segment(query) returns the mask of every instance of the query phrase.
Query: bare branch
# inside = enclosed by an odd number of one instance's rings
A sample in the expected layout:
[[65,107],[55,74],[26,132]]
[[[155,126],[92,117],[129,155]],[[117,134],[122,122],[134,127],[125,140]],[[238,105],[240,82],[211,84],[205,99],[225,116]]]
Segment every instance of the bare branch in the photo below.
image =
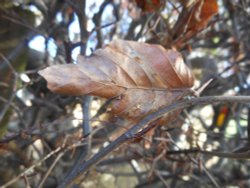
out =
[[[74,183],[79,182],[83,179],[84,175],[84,174],[88,169],[94,165],[96,165],[99,161],[121,145],[127,141],[133,139],[137,133],[139,131],[139,133],[144,131],[143,127],[152,122],[156,120],[165,114],[176,110],[186,108],[193,105],[201,105],[217,103],[236,103],[234,102],[243,103],[250,103],[250,97],[248,96],[209,96],[207,97],[202,97],[198,98],[186,99],[176,102],[157,111],[149,115],[142,119],[139,123],[135,125],[114,141],[104,148],[91,158],[80,166],[76,172],[62,182],[58,187],[59,188],[63,188],[72,186]],[[138,130],[142,129],[141,131]]]

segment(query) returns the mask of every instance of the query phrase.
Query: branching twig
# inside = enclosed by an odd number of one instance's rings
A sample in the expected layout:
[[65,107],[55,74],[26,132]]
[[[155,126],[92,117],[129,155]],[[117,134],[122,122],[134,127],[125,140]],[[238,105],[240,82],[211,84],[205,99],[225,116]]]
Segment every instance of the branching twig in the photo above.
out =
[[[52,151],[48,154],[42,159],[37,162],[28,168],[24,170],[24,171],[14,178],[6,183],[4,185],[0,186],[0,188],[7,188],[14,183],[19,179],[25,176],[28,172],[32,170],[48,159],[57,154],[59,154],[60,157],[56,157],[58,158],[58,160],[67,152],[73,149],[78,147],[82,147],[84,145],[80,142],[75,143],[71,144],[73,145],[65,146],[66,140],[65,138],[63,145],[59,147]],[[53,162],[57,163],[57,159]]]
[[[220,187],[216,180],[215,179],[207,169],[203,163],[204,162],[201,162],[202,168],[205,173],[208,177],[214,186],[214,187],[219,188]],[[198,165],[198,161],[194,160],[196,159],[191,158],[192,161],[197,165]]]
[[40,183],[39,182],[38,188],[42,188],[45,182],[49,175],[52,171],[56,165],[63,155],[65,153],[60,152],[62,153],[59,153],[54,161],[47,171]]
[[92,99],[92,96],[85,96],[83,102],[82,109],[83,107],[83,119],[82,128],[83,130],[84,144],[81,149],[80,153],[76,160],[76,161],[73,166],[71,171],[70,172],[68,176],[70,176],[70,174],[74,173],[78,166],[83,163],[88,155],[89,155],[91,147],[91,137],[90,132],[91,134],[90,116],[90,107]]
[[139,123],[135,125],[114,141],[104,148],[91,158],[80,166],[76,172],[62,182],[58,187],[58,188],[62,188],[69,187],[73,184],[80,181],[83,177],[85,172],[90,169],[93,165],[95,165],[104,157],[120,146],[122,144],[129,140],[133,139],[134,137],[138,132],[141,129],[148,124],[158,119],[165,114],[176,110],[185,108],[194,105],[201,105],[215,103],[231,103],[235,102],[244,103],[250,103],[250,97],[248,96],[210,96],[206,97],[202,97],[198,98],[186,99],[179,101],[176,102],[157,111],[149,115],[142,119]]
[[[103,13],[105,9],[108,4],[112,3],[112,0],[105,0],[101,5],[99,9],[99,12],[94,15],[93,19],[94,25],[95,23],[96,28],[100,28],[101,26],[101,18]],[[102,47],[103,43],[102,45],[103,41],[102,36],[102,31],[98,29],[97,31],[96,29],[98,44],[97,43],[97,48],[98,48]]]
[[27,172],[31,171],[32,170],[37,166],[51,157],[56,154],[60,152],[62,149],[63,148],[59,147],[58,148],[50,153],[41,160],[36,163],[28,168],[23,172],[8,182],[2,186],[0,188],[6,188],[13,184],[14,183],[19,179],[27,174]]
[[0,122],[2,121],[9,108],[10,107],[12,102],[14,99],[16,93],[15,88],[16,90],[16,85],[18,74],[7,58],[5,58],[1,53],[0,55],[1,57],[7,65],[12,73],[13,77],[13,80],[11,84],[12,86],[12,92],[6,104],[4,105],[2,111],[1,109],[0,118]]

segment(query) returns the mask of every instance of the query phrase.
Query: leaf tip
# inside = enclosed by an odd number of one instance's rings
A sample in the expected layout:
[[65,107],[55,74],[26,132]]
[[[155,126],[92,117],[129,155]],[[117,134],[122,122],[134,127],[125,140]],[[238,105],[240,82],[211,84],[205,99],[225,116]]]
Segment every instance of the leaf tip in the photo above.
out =
[[37,73],[41,76],[45,78],[45,69],[38,71]]

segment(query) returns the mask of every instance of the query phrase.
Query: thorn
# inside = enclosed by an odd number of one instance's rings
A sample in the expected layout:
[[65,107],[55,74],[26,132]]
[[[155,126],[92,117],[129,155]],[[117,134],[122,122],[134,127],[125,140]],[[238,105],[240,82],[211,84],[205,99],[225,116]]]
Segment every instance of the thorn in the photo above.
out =
[[194,95],[197,97],[200,96],[200,95],[205,89],[213,80],[214,79],[210,79],[206,82],[201,86],[200,85],[200,89],[199,87],[198,89],[194,91]]

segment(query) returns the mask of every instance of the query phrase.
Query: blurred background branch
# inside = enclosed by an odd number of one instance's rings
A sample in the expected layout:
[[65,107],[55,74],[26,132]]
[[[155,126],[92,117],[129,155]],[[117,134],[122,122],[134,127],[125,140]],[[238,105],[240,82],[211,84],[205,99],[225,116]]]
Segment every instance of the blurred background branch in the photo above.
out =
[[[247,161],[249,154],[250,107],[248,101],[239,103],[238,99],[249,95],[250,71],[250,38],[249,34],[250,26],[250,0],[185,0],[97,0],[93,1],[77,0],[2,0],[0,4],[0,171],[0,187],[56,187],[69,175],[76,172],[77,167],[89,164],[95,155],[99,156],[99,163],[93,162],[82,178],[84,182],[77,182],[79,187],[157,187],[231,187],[249,187],[249,174],[250,166]],[[78,53],[89,57],[97,49],[103,47],[116,38],[159,44],[166,48],[176,49],[182,53],[186,63],[192,70],[196,77],[195,88],[199,88],[209,80],[214,79],[201,94],[202,98],[192,99],[198,103],[186,107],[184,111],[171,122],[154,125],[139,132],[133,132],[133,137],[125,141],[121,147],[117,147],[115,139],[119,137],[120,131],[128,131],[123,118],[115,116],[110,112],[109,105],[112,101],[90,96],[78,97],[57,95],[47,89],[45,80],[38,75],[38,71],[50,65],[76,63]],[[239,96],[226,103],[213,103],[207,100],[206,104],[198,105],[199,99],[220,98],[214,96]],[[101,152],[112,145],[116,146],[108,150],[109,155],[105,157]]]

